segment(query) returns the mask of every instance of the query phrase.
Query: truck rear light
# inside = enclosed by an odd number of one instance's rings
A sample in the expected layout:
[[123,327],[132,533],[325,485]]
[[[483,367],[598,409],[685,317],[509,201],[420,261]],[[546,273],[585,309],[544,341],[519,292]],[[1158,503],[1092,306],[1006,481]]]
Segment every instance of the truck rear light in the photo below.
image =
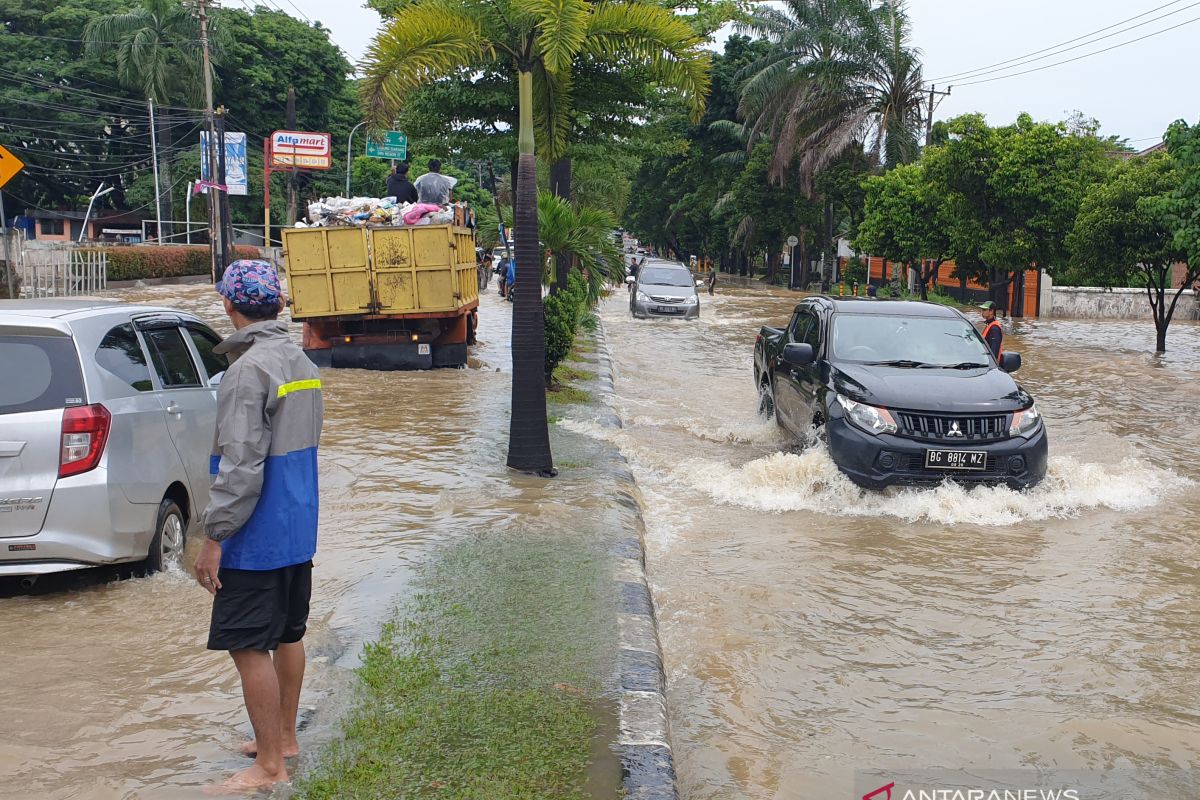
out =
[[64,478],[90,471],[98,465],[107,440],[111,424],[111,415],[103,405],[96,404],[83,407],[73,407],[65,409],[62,424],[62,442],[59,474],[59,478]]

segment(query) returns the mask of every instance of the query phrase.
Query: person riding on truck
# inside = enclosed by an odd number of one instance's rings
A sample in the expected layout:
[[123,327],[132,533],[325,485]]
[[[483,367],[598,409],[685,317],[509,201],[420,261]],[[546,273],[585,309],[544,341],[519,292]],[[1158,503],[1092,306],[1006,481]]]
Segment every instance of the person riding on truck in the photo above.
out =
[[437,159],[431,159],[429,163],[429,172],[417,178],[414,184],[418,193],[418,202],[443,206],[448,205],[451,201],[452,191],[457,182],[457,178],[441,174],[442,163]]

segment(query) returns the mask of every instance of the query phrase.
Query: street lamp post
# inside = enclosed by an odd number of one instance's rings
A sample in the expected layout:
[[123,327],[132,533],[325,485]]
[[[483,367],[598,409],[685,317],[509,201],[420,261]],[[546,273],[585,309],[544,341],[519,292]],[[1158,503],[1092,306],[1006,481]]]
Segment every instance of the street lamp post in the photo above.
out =
[[115,190],[116,186],[105,189],[102,182],[100,186],[91,198],[82,226],[77,242],[82,243],[87,232],[87,227],[94,204],[97,199]]
[[352,147],[352,142],[354,134],[357,130],[367,123],[364,121],[353,127],[348,137],[347,152],[347,165],[345,189],[346,197],[350,197],[351,185],[351,174],[353,154]]

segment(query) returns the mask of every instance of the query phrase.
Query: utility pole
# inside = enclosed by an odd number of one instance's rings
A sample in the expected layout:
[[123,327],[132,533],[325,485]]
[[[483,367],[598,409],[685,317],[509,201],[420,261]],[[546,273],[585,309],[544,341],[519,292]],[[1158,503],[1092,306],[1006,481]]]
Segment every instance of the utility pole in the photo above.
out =
[[936,107],[934,98],[938,96],[947,97],[951,95],[952,86],[947,88],[946,92],[938,92],[935,85],[931,85],[929,95],[928,112],[926,122],[925,147],[931,146],[932,140],[932,125],[934,112]]
[[156,208],[156,238],[161,244],[163,237],[162,210],[156,130],[153,98],[148,98],[149,120],[151,139]]
[[[297,219],[298,193],[295,164],[288,170],[287,203],[287,216],[284,224],[288,227],[293,226]],[[285,126],[287,130],[296,130],[297,121],[296,116],[296,93],[294,87],[288,87],[286,105],[286,119]]]
[[194,0],[198,15],[203,64],[205,91],[205,124],[207,132],[207,146],[208,180],[210,184],[206,191],[209,220],[209,235],[213,283],[219,281],[224,271],[224,249],[219,208],[219,196],[211,184],[216,184],[217,160],[218,153],[214,110],[210,45],[208,34],[209,8],[216,7],[217,0]]
[[[229,200],[229,191],[218,192],[218,204],[221,235],[223,263],[227,265],[232,262],[233,232],[231,220]],[[218,142],[218,156],[217,183],[223,186],[227,186],[226,161],[226,138],[225,107],[221,106],[215,111]]]

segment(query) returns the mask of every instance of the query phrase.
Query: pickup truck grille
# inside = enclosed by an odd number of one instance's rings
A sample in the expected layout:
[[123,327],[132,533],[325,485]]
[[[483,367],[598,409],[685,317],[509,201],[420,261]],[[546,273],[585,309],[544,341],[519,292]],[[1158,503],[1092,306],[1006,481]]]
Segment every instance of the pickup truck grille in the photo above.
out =
[[987,415],[940,415],[898,412],[897,417],[901,435],[924,440],[959,443],[976,442],[987,442],[1007,439],[1011,416],[1007,414]]
[[651,300],[657,303],[664,304],[676,304],[684,302],[684,298],[680,297],[660,296],[651,296]]

